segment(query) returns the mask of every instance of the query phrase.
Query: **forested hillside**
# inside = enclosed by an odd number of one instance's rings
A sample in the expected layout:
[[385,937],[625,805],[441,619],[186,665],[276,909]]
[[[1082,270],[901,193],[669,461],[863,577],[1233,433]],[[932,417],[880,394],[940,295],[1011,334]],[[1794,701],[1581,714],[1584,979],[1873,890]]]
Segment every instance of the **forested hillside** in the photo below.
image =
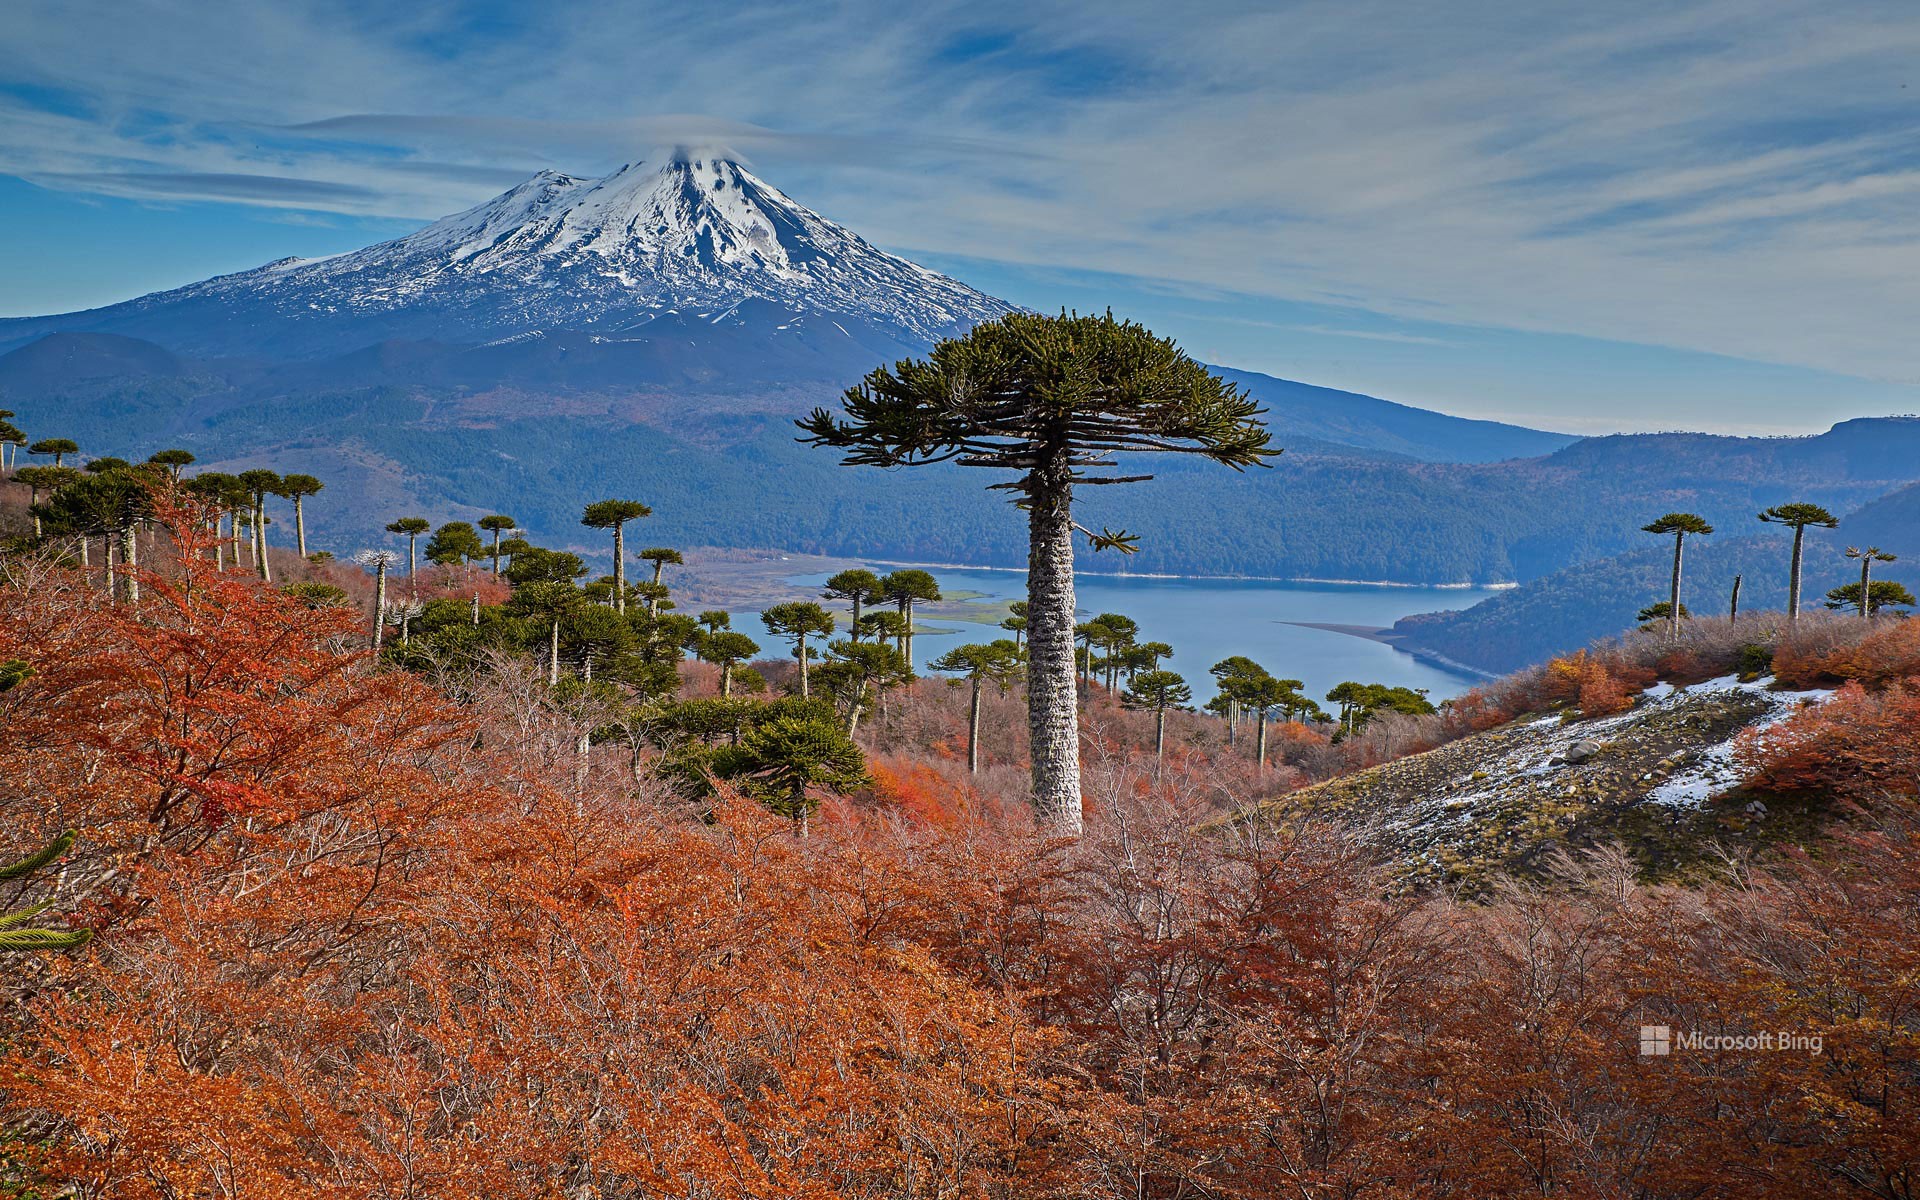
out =
[[[578,541],[573,514],[578,495],[616,482],[657,499],[657,535],[674,543],[776,549],[940,563],[1012,567],[1026,555],[986,472],[952,469],[850,477],[829,456],[797,445],[789,414],[830,395],[817,386],[748,396],[718,388],[626,393],[504,389],[475,392],[360,383],[308,391],[191,372],[134,378],[78,372],[51,389],[39,373],[37,412],[60,412],[59,430],[96,454],[132,454],[157,441],[192,445],[222,470],[261,466],[319,474],[333,489],[311,512],[314,528],[337,540],[364,545],[395,508],[434,507],[473,517],[506,502],[536,535],[593,553],[598,547]],[[1092,519],[1141,534],[1141,551],[1124,565],[1143,572],[1441,583],[1527,580],[1635,545],[1631,515],[1687,507],[1725,524],[1794,495],[1846,513],[1910,480],[1920,460],[1920,420],[1856,422],[1814,439],[1754,439],[1669,434],[1588,440],[1545,457],[1494,463],[1412,461],[1378,446],[1410,435],[1344,432],[1331,408],[1317,421],[1275,422],[1275,443],[1290,450],[1270,467],[1235,476],[1174,460],[1152,464],[1157,480],[1112,497],[1090,490],[1084,508]],[[0,358],[0,395],[33,390],[10,383]],[[1327,438],[1354,437],[1376,448],[1333,445]]]

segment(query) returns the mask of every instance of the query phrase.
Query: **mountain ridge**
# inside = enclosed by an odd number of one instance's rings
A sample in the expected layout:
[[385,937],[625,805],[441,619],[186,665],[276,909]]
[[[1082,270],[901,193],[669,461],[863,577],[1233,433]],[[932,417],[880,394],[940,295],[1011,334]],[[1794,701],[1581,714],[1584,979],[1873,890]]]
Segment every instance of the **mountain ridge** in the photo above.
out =
[[671,159],[661,164],[631,163],[596,181],[546,171],[491,199],[399,238],[347,253],[311,259],[289,258],[97,309],[0,321],[0,346],[59,331],[122,333],[198,355],[313,358],[384,340],[434,334],[434,340],[481,343],[539,330],[588,329],[603,333],[633,332],[657,317],[688,311],[717,319],[742,301],[767,300],[786,310],[841,316],[883,331],[904,345],[929,342],[1011,310],[1013,306],[872,245],[726,159]]

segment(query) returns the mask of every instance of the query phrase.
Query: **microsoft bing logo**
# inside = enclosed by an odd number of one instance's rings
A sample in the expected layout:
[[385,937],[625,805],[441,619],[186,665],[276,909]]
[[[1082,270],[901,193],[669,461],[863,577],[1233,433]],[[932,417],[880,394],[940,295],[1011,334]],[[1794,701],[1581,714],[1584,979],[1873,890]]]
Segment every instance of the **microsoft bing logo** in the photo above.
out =
[[1696,1030],[1683,1030],[1676,1034],[1672,1027],[1664,1025],[1644,1025],[1639,1027],[1639,1054],[1643,1057],[1670,1056],[1676,1048],[1688,1052],[1800,1052],[1818,1056],[1823,1053],[1823,1036],[1816,1033],[1811,1034],[1790,1030],[1725,1033],[1706,1033]]

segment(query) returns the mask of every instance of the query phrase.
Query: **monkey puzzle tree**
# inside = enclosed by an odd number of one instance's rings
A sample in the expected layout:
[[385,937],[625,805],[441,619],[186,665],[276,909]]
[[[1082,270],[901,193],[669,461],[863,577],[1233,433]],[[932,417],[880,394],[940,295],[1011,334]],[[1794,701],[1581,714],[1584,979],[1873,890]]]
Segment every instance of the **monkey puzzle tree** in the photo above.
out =
[[54,459],[53,467],[63,467],[65,455],[79,452],[79,445],[69,438],[47,438],[32,443],[28,448],[28,453],[34,455],[52,455]]
[[149,457],[148,462],[166,468],[172,480],[178,481],[184,468],[197,460],[197,456],[184,448],[172,448],[159,451]]
[[1017,647],[1022,644],[1027,626],[1027,604],[1023,601],[1014,601],[1009,604],[1009,615],[998,624],[1000,628],[1013,634],[1013,640]]
[[701,660],[715,663],[720,669],[723,698],[731,698],[735,664],[751,659],[762,647],[746,635],[720,627],[704,634],[695,643],[696,654]]
[[779,604],[763,611],[762,620],[769,633],[789,641],[799,665],[802,698],[810,698],[808,638],[812,636],[829,637],[835,629],[834,618],[818,603],[805,601]]
[[881,579],[872,571],[860,567],[836,572],[824,583],[822,595],[824,599],[844,601],[850,605],[851,617],[849,628],[851,640],[858,642],[863,631],[862,618],[864,606],[881,600]]
[[477,522],[479,529],[487,531],[492,534],[491,556],[493,573],[498,576],[500,572],[499,563],[502,551],[502,536],[516,528],[516,521],[512,517],[502,514],[493,514],[483,517]]
[[1218,712],[1228,723],[1228,744],[1230,748],[1237,744],[1237,729],[1242,713],[1242,707],[1233,690],[1228,687],[1229,680],[1240,678],[1256,678],[1269,674],[1261,665],[1245,656],[1235,655],[1222,660],[1208,669],[1216,680],[1219,695],[1207,704],[1208,710]]
[[816,681],[845,706],[848,737],[852,736],[867,705],[869,694],[883,702],[885,689],[912,681],[902,654],[894,647],[879,641],[860,642],[844,639],[828,646],[829,657],[815,673]]
[[[1044,821],[1075,833],[1082,824],[1074,677],[1073,493],[1076,485],[1111,484],[1149,478],[1092,473],[1113,465],[1116,452],[1196,453],[1237,469],[1261,463],[1272,453],[1257,403],[1183,354],[1173,342],[1115,317],[1015,313],[938,344],[927,357],[876,370],[843,398],[844,417],[817,410],[800,423],[807,443],[846,451],[846,464],[888,467],[946,462],[1018,472],[994,488],[1012,491],[1029,518],[1029,713],[1034,803]],[[1084,531],[1095,548],[1131,549],[1135,539],[1124,533]]]
[[905,643],[907,626],[903,617],[896,611],[884,609],[865,613],[860,619],[859,631],[882,643],[890,641],[905,661]]
[[52,493],[79,478],[80,474],[71,468],[47,466],[30,466],[17,469],[12,477],[13,482],[29,487],[29,508],[33,515],[35,538],[45,535],[38,507],[41,493]]
[[1681,586],[1684,543],[1687,536],[1712,534],[1714,527],[1697,514],[1673,512],[1641,528],[1643,532],[1659,535],[1672,535],[1674,539],[1669,605],[1669,637],[1676,639],[1679,635],[1679,622],[1681,618]]
[[909,568],[892,572],[880,579],[881,598],[894,602],[903,622],[904,632],[901,648],[911,671],[913,667],[913,624],[915,603],[937,601],[942,598],[937,583],[931,574],[923,570]]
[[308,474],[295,473],[283,476],[278,493],[292,501],[295,515],[297,551],[302,558],[308,557],[307,542],[305,531],[303,499],[321,492],[325,485],[318,478]]
[[636,557],[652,564],[651,590],[647,591],[648,616],[657,619],[660,601],[666,593],[662,583],[663,568],[667,565],[684,565],[684,556],[677,550],[665,547],[651,547],[641,551]]
[[515,588],[509,605],[512,610],[535,619],[543,626],[546,635],[549,687],[559,684],[560,634],[562,623],[582,601],[580,593],[570,580],[539,578],[520,583]]
[[463,521],[451,521],[440,526],[429,540],[425,550],[426,559],[434,565],[453,566],[487,557],[488,547],[480,538],[472,525]]
[[1156,719],[1155,747],[1156,771],[1164,755],[1164,738],[1167,709],[1187,706],[1192,700],[1191,689],[1183,677],[1175,672],[1154,669],[1137,674],[1121,697],[1122,704],[1128,708],[1154,711]]
[[266,524],[265,505],[267,495],[278,494],[283,481],[278,473],[265,469],[252,469],[238,474],[239,484],[246,489],[250,514],[252,546],[256,568],[262,580],[271,581],[271,572],[266,553],[265,528]]
[[1803,549],[1806,528],[1836,528],[1838,519],[1825,508],[1811,503],[1790,503],[1772,507],[1758,514],[1759,521],[1786,525],[1793,529],[1787,609],[1789,622],[1797,620],[1799,610],[1802,579]]
[[1122,660],[1127,682],[1130,686],[1138,672],[1159,670],[1161,661],[1173,655],[1173,649],[1167,642],[1151,641],[1127,647]]
[[793,820],[797,832],[805,838],[811,812],[817,805],[820,790],[843,795],[869,782],[863,754],[844,731],[827,715],[783,712],[751,726],[736,745],[718,748],[710,759],[715,776],[733,781],[774,811]]
[[614,568],[613,575],[614,606],[617,612],[624,613],[626,606],[624,547],[624,526],[629,521],[649,516],[652,510],[646,505],[636,501],[616,499],[608,499],[586,505],[580,523],[590,528],[611,529],[613,536]]
[[1106,689],[1111,693],[1115,688],[1122,665],[1124,652],[1134,644],[1140,627],[1135,620],[1123,614],[1109,612],[1097,615],[1091,623],[1092,633],[1090,649],[1098,647],[1103,653],[1103,660],[1100,664]]
[[387,605],[387,577],[390,570],[399,560],[395,552],[383,549],[365,549],[355,555],[355,561],[363,567],[372,569],[375,574],[375,600],[371,641],[376,654],[382,648]]
[[51,533],[75,535],[83,539],[98,535],[108,540],[108,583],[115,597],[137,603],[141,597],[138,577],[130,571],[116,574],[113,570],[114,547],[128,569],[138,566],[136,528],[151,516],[151,473],[122,467],[79,476],[53,494],[49,501],[35,510],[36,519]]
[[[1912,608],[1917,602],[1909,589],[1899,582],[1890,580],[1872,580],[1866,592],[1867,599],[1864,615],[1870,617],[1883,611],[1890,611],[1894,608]],[[1832,609],[1861,608],[1861,585],[1856,582],[1836,587],[1827,593],[1827,608]]]
[[408,576],[410,580],[417,574],[418,550],[418,538],[432,528],[428,520],[418,517],[402,517],[384,527],[387,532],[408,537]]
[[[1668,625],[1671,619],[1671,606],[1669,601],[1659,601],[1640,610],[1636,616],[1636,622],[1649,628],[1658,625]],[[1691,612],[1683,603],[1679,614],[1682,619],[1691,619]]]
[[983,683],[993,681],[1005,692],[1024,665],[1024,655],[1011,640],[998,639],[990,643],[962,645],[949,651],[929,664],[931,670],[960,676],[952,682],[958,684],[962,678],[970,683],[967,755],[969,773],[978,773],[978,740]]
[[26,447],[28,439],[24,432],[10,421],[15,414],[9,410],[0,409],[0,470],[10,470],[15,466],[18,452]]
[[1235,675],[1222,682],[1222,690],[1231,695],[1240,707],[1254,714],[1256,722],[1256,758],[1258,767],[1264,771],[1267,757],[1267,713],[1288,702],[1290,689],[1286,683],[1262,671],[1257,675]]
[[[91,929],[65,930],[24,927],[24,923],[46,912],[54,903],[49,899],[0,915],[0,951],[12,952],[77,948],[87,943],[94,936]],[[27,878],[62,857],[77,840],[78,832],[69,828],[35,853],[0,868],[0,883],[11,883]]]
[[1861,569],[1861,578],[1856,590],[1856,600],[1859,613],[1863,618],[1870,617],[1874,606],[1874,591],[1871,581],[1871,569],[1874,562],[1892,562],[1897,560],[1897,556],[1875,547],[1858,548],[1849,546],[1846,550],[1846,558],[1860,561]]

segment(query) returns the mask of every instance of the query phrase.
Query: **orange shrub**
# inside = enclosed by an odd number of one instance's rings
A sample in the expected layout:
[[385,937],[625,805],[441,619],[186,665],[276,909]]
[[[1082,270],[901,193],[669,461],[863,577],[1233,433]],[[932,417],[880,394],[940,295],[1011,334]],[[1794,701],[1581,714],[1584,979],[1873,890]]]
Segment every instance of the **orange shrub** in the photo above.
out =
[[1920,792],[1920,689],[1900,684],[1880,692],[1869,692],[1855,681],[1846,685],[1830,702],[1802,710],[1772,727],[1743,734],[1736,745],[1736,757],[1746,770],[1748,785],[1768,791],[1800,793],[1824,793],[1856,799],[1870,799],[1891,793],[1911,797]]
[[1859,622],[1870,626],[1864,637],[1851,639],[1835,638],[1832,630],[1799,633],[1785,640],[1774,656],[1774,672],[1781,681],[1797,687],[1814,687],[1856,680],[1872,687],[1905,678],[1920,677],[1920,620],[1881,619],[1871,623]]

